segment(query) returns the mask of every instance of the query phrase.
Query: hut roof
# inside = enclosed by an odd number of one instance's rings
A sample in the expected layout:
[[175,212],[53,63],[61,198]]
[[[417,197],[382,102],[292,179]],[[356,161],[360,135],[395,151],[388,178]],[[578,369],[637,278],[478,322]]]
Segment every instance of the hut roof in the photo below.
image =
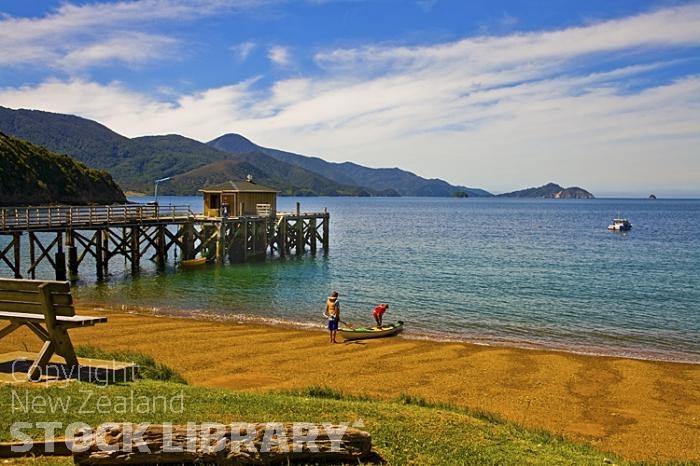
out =
[[279,192],[272,188],[249,181],[242,180],[240,181],[233,181],[229,180],[229,181],[222,183],[205,187],[199,190],[201,192],[253,192],[276,193]]

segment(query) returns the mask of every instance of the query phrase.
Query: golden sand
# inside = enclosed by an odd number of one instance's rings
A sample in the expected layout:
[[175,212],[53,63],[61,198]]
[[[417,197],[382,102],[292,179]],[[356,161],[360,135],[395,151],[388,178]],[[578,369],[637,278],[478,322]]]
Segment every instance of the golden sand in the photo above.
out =
[[[700,365],[589,356],[561,352],[434,342],[397,337],[331,345],[326,332],[281,327],[116,313],[110,312],[108,324],[70,332],[75,344],[93,344],[108,350],[128,349],[146,353],[178,370],[193,385],[263,392],[317,386],[326,386],[349,394],[391,399],[403,394],[489,411],[530,427],[542,428],[574,440],[582,440],[632,460],[663,461],[674,459],[700,461]],[[28,342],[39,346],[34,336],[19,331],[0,342],[0,352],[21,348]],[[94,315],[101,312],[83,309],[79,314]]]

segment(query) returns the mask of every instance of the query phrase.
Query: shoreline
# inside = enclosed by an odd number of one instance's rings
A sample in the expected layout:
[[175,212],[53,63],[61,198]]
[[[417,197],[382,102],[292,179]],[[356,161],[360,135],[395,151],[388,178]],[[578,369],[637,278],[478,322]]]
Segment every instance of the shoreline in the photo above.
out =
[[[103,325],[73,330],[70,335],[74,345],[96,345],[107,351],[129,350],[146,354],[178,371],[192,385],[262,393],[325,387],[353,396],[392,400],[405,396],[490,412],[529,428],[542,429],[636,461],[700,461],[700,365],[610,357],[588,356],[550,350],[487,346],[452,342],[438,342],[396,337],[329,345],[327,332],[320,328],[292,328],[259,323],[196,319],[155,313],[146,314],[78,306],[78,315],[106,315],[109,321]],[[27,329],[20,329],[0,341],[0,353],[30,344],[30,351],[38,351],[42,343]]]
[[[441,337],[437,332],[414,330],[409,326],[399,336],[404,339],[440,343],[457,343],[496,348],[510,348],[524,350],[559,352],[585,356],[608,358],[619,358],[643,361],[700,365],[700,355],[695,356],[681,353],[647,349],[637,351],[625,350],[609,346],[597,346],[592,349],[588,346],[552,342],[518,341],[512,339],[482,338],[474,336]],[[302,330],[326,330],[325,325],[288,319],[263,317],[251,314],[239,313],[215,313],[197,310],[188,310],[173,308],[146,307],[130,305],[118,305],[110,306],[98,303],[88,303],[83,305],[79,303],[78,308],[103,310],[107,312],[123,312],[136,315],[169,317],[216,322],[227,322],[259,325]]]

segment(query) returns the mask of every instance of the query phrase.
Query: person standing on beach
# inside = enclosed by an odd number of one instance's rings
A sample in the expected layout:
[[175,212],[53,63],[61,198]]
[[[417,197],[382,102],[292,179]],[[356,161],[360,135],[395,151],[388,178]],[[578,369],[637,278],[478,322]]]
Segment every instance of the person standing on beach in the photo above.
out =
[[340,318],[340,307],[338,297],[338,292],[333,292],[328,298],[326,304],[324,315],[328,320],[328,328],[330,335],[330,343],[337,343],[336,338],[337,331]]
[[389,305],[385,303],[382,303],[375,307],[374,311],[373,312],[373,316],[377,324],[377,327],[381,328],[382,327],[382,323],[383,315],[389,307]]

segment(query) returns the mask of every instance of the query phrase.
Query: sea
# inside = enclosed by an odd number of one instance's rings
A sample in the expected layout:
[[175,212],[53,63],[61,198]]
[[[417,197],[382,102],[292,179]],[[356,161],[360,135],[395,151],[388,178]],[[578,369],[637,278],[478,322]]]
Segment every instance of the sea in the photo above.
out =
[[[405,321],[403,338],[467,342],[483,345],[550,349],[590,354],[700,363],[700,200],[601,199],[577,200],[477,198],[280,197],[277,210],[294,212],[298,201],[303,212],[320,212],[327,209],[330,214],[330,251],[282,258],[276,256],[245,264],[227,264],[187,270],[178,268],[172,255],[163,271],[147,260],[136,277],[115,258],[110,263],[110,276],[100,283],[91,275],[93,268],[80,266],[82,275],[73,289],[79,304],[160,315],[174,314],[194,318],[266,323],[313,329],[325,326],[323,311],[327,295],[339,291],[343,320],[354,325],[372,324],[371,310],[381,301],[390,304],[384,321]],[[203,211],[201,197],[159,197],[160,205],[189,205],[195,213]],[[608,231],[607,227],[618,215],[629,219],[634,226],[627,232]],[[137,202],[149,202],[152,198],[132,198]]]

